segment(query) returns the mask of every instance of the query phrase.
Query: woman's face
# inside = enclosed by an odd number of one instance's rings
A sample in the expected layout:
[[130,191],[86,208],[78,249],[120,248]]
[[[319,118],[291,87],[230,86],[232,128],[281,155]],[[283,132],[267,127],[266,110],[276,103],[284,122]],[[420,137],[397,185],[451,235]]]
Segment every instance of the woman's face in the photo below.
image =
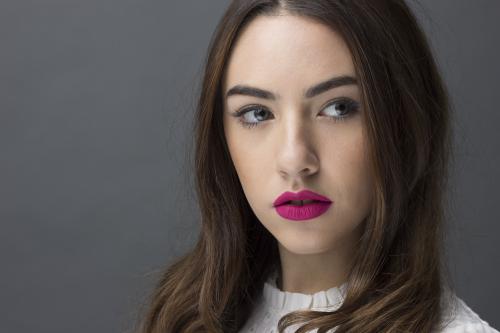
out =
[[[224,130],[230,154],[248,202],[259,220],[286,250],[296,254],[311,254],[334,250],[342,244],[352,243],[358,239],[360,230],[356,228],[370,212],[372,180],[370,173],[359,88],[357,84],[346,80],[339,86],[328,89],[325,84],[313,93],[305,93],[312,87],[333,78],[347,76],[356,79],[354,66],[349,50],[340,35],[324,25],[302,17],[285,15],[281,16],[258,16],[243,30],[234,46],[223,83],[224,103]],[[298,192],[305,188],[327,197],[333,202],[325,213],[317,217],[302,221],[292,220],[282,217],[273,206],[275,199],[285,191]],[[227,96],[228,91],[238,85],[261,89],[269,92],[255,96],[247,94],[249,90],[241,90]],[[241,110],[248,111],[237,118],[234,114]]]

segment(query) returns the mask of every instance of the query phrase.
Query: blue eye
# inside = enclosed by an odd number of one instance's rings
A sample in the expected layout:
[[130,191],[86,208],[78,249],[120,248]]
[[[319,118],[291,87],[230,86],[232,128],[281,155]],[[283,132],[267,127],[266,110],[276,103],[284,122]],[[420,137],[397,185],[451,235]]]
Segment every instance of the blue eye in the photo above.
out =
[[[234,116],[239,118],[239,122],[245,127],[250,128],[256,126],[261,122],[263,117],[265,118],[266,113],[270,114],[268,110],[264,106],[255,105],[243,109],[235,113]],[[251,121],[256,119],[258,121]]]
[[[327,118],[334,121],[343,121],[359,109],[359,103],[349,98],[341,98],[328,102],[326,106],[321,110],[333,115],[327,115]],[[246,128],[251,128],[259,125],[259,123],[268,119],[267,115],[273,115],[264,106],[258,105],[252,105],[234,113],[233,116],[237,117],[242,126]]]
[[322,110],[327,110],[332,111],[334,115],[329,116],[332,120],[337,121],[343,121],[353,113],[359,109],[359,103],[353,100],[345,98],[342,98],[328,103],[326,107]]

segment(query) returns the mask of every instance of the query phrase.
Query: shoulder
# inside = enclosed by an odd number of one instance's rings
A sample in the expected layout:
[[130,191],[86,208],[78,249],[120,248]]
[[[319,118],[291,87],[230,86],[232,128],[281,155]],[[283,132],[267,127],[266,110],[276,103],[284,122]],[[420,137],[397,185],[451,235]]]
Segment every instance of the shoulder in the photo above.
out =
[[500,332],[492,327],[476,313],[461,299],[455,295],[452,297],[444,316],[443,321],[443,327],[440,333],[500,333]]

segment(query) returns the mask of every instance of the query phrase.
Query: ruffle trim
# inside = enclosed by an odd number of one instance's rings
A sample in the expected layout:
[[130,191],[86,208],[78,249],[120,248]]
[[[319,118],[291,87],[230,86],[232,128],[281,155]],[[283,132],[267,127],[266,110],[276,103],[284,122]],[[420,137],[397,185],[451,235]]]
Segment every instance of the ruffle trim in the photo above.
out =
[[263,294],[264,301],[274,308],[282,310],[291,311],[302,309],[314,309],[338,307],[341,305],[345,298],[347,287],[347,282],[345,282],[341,285],[317,292],[313,294],[306,294],[293,292],[281,291],[276,284],[277,273],[275,270],[264,283]]

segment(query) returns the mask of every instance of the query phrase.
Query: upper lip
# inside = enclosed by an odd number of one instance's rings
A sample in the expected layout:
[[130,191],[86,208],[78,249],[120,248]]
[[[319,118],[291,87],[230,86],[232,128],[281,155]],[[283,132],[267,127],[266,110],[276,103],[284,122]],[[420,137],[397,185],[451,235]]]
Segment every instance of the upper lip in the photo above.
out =
[[296,201],[301,200],[313,200],[325,202],[333,202],[328,198],[326,197],[309,190],[303,190],[296,193],[290,192],[286,192],[282,193],[279,197],[277,197],[273,204],[273,206],[278,206],[286,203],[292,200]]

